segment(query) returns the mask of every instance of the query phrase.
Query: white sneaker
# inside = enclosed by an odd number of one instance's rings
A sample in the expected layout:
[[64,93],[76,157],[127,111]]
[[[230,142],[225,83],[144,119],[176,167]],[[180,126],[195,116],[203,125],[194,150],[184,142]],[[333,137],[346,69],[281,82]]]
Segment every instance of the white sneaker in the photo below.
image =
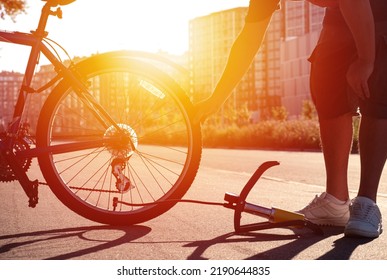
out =
[[350,218],[344,232],[345,236],[358,236],[362,237],[375,238],[379,236],[382,232],[382,218],[381,213],[378,207],[374,201],[366,197],[359,196],[354,199],[350,205]]
[[347,224],[349,217],[349,208],[350,200],[340,204],[328,197],[330,196],[325,192],[324,192],[312,200],[306,207],[296,212],[304,214],[305,218],[311,222],[318,225],[337,226],[344,226]]

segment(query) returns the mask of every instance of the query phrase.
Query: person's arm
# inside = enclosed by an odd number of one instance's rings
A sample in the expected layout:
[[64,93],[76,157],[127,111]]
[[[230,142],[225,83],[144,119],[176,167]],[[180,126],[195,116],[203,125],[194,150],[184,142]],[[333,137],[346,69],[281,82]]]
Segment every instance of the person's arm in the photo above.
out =
[[242,78],[248,69],[259,49],[261,45],[268,25],[270,21],[270,17],[258,23],[246,23],[243,29],[234,43],[231,49],[227,63],[223,73],[213,93],[212,98],[214,105],[220,107],[227,98],[228,98],[232,91]]
[[347,81],[351,87],[360,98],[368,98],[370,95],[368,85],[368,80],[374,69],[375,51],[375,26],[372,12],[369,0],[339,0],[339,7],[344,18],[348,26],[351,31],[356,45],[358,58],[350,67],[347,73]]
[[261,21],[250,23],[246,21],[245,25],[235,41],[230,51],[229,57],[223,73],[217,84],[213,93],[209,98],[195,105],[196,112],[195,113],[195,121],[198,122],[202,121],[210,115],[218,111],[223,104],[227,99],[231,95],[232,91],[242,78],[248,69],[254,57],[259,50],[271,18],[270,16]]

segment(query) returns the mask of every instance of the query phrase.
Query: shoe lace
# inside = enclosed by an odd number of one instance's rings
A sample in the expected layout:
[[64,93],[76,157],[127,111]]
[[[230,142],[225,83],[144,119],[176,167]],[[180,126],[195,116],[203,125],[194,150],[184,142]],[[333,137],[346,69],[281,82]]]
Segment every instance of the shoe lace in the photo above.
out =
[[314,199],[307,205],[301,210],[304,211],[316,206],[317,205],[321,203],[321,200],[319,196],[317,194]]
[[375,209],[373,205],[368,204],[354,203],[351,207],[351,211],[353,216],[363,220],[369,220],[374,212]]

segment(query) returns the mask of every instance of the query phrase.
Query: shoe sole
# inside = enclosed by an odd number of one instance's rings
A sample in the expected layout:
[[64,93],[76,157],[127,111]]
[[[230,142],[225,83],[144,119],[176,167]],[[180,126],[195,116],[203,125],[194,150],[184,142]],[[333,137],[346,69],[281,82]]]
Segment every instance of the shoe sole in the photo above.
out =
[[344,232],[344,235],[347,237],[358,237],[373,238],[377,238],[382,232],[382,230],[374,232],[359,229],[351,228],[346,228]]
[[310,219],[306,219],[309,221],[317,225],[322,226],[326,226],[341,227],[345,227],[347,223],[347,222],[338,223],[337,221],[326,219],[315,219],[317,220]]

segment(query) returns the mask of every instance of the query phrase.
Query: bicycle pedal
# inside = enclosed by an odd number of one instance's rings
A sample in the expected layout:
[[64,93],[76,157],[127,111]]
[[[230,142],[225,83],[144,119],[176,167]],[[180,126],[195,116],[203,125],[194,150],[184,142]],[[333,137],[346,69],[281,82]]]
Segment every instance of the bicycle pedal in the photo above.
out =
[[29,194],[29,207],[31,208],[35,208],[38,203],[39,198],[38,197],[38,188],[39,184],[38,180],[35,180],[30,182],[30,190],[31,190]]

